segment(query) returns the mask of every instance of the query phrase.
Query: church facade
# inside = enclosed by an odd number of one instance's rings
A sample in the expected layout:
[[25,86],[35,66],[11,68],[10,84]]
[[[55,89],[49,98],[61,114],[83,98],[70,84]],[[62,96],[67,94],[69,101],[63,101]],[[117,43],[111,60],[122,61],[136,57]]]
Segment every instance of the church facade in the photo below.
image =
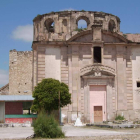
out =
[[[84,123],[102,122],[103,121],[114,120],[117,115],[122,115],[129,120],[140,119],[140,38],[139,34],[123,34],[120,30],[120,19],[116,16],[102,12],[82,11],[65,11],[61,12],[53,12],[35,17],[33,21],[34,29],[34,39],[32,45],[32,52],[18,52],[15,50],[10,51],[9,72],[9,95],[31,95],[35,86],[45,78],[53,78],[65,83],[69,86],[69,90],[71,95],[72,104],[62,108],[62,121],[66,123],[75,122],[78,113],[78,115]],[[82,19],[87,22],[87,29],[78,30],[78,21]]]

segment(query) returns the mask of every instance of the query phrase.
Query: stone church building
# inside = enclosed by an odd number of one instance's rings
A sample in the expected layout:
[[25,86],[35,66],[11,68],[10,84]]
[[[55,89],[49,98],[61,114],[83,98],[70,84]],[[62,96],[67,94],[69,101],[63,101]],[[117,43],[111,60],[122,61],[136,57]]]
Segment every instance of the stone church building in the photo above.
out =
[[[140,119],[140,34],[123,34],[120,30],[120,21],[119,17],[107,13],[88,11],[64,11],[62,12],[53,12],[42,15],[39,15],[33,19],[34,30],[32,47],[32,51],[24,52],[19,52],[15,50],[10,51],[9,72],[9,86],[8,84],[9,95],[31,95],[34,88],[43,78],[55,78],[65,83],[69,86],[69,90],[71,94],[72,104],[62,108],[62,121],[68,123],[75,122],[77,115],[81,118],[82,122],[89,123],[106,121],[110,120],[114,120],[117,115],[122,115],[129,120]],[[87,24],[87,29],[78,29],[78,21],[82,19],[85,20]],[[0,92],[2,94],[5,87]]]

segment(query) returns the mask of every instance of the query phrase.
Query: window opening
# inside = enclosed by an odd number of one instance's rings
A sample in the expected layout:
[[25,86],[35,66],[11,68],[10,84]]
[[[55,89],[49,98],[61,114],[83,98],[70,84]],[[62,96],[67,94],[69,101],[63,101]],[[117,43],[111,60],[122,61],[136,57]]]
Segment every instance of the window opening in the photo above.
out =
[[87,22],[84,20],[82,19],[78,21],[78,28],[83,29],[87,29]]
[[76,22],[77,26],[77,31],[79,31],[86,30],[90,23],[90,20],[85,16],[79,16],[81,17],[77,18]]
[[115,22],[112,20],[110,20],[109,25],[109,31],[113,32],[115,28]]
[[67,20],[65,18],[62,22],[63,25],[62,30],[63,34],[65,32],[67,32]]
[[137,82],[137,87],[140,88],[140,82]]
[[45,22],[45,26],[48,32],[54,32],[54,28],[55,24],[53,20],[54,19],[47,19]]
[[52,32],[54,32],[54,23],[55,22],[51,23],[50,28],[49,26],[49,31]]
[[94,57],[93,56],[94,59],[94,63],[101,63],[101,47],[94,47],[94,55],[93,53]]

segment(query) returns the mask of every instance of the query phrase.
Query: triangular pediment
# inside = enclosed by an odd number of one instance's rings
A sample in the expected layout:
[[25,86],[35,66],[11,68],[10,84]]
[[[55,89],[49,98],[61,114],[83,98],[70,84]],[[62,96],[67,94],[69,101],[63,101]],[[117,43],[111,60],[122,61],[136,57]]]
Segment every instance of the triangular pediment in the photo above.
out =
[[81,36],[76,38],[76,39],[73,40],[73,42],[91,42],[92,40],[92,34],[88,34]]
[[[106,31],[102,31],[102,41],[105,43],[126,43],[129,41],[121,35],[117,33],[113,32]],[[92,32],[91,30],[86,30],[88,31],[83,31],[78,33],[70,38],[68,41],[69,42],[92,42],[92,37],[93,39]]]

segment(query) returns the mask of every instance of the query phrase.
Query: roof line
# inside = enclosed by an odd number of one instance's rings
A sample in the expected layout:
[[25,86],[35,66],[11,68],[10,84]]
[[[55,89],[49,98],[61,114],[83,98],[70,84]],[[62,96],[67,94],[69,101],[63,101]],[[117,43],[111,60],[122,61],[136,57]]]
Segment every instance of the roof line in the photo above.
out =
[[9,87],[9,83],[4,86],[0,88],[0,91],[7,87],[8,85]]
[[82,13],[87,12],[97,14],[108,15],[115,16],[120,22],[120,18],[118,16],[108,13],[100,11],[101,12],[95,11],[86,11],[82,10],[80,11],[74,10],[76,11],[71,10],[73,11],[59,11],[55,12],[53,11],[49,13],[43,14],[41,15],[39,14],[32,20],[35,21],[38,19],[40,19],[44,17],[45,16],[55,14],[62,14],[60,13],[70,14],[76,12],[84,12]]

